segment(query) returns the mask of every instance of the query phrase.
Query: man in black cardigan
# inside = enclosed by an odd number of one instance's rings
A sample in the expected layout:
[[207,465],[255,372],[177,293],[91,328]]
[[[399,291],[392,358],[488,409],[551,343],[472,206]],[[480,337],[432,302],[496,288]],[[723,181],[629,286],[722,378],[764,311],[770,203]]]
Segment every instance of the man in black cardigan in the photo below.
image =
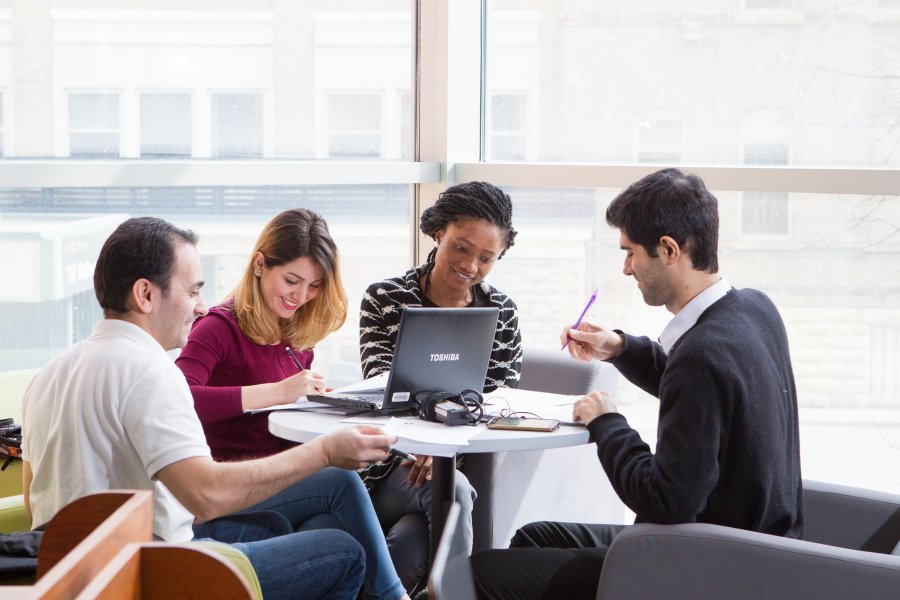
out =
[[[675,316],[656,342],[584,322],[576,330],[566,329],[561,336],[573,358],[609,361],[631,382],[661,400],[655,454],[630,426],[604,391],[593,391],[574,405],[575,419],[585,422],[597,447],[598,457],[617,494],[636,515],[636,521],[665,524],[703,522],[790,537],[801,537],[803,518],[796,391],[784,325],[774,304],[760,291],[733,288],[717,274],[718,202],[698,177],[667,168],[639,180],[613,200],[606,213],[607,222],[620,230],[620,246],[626,253],[623,273],[634,277],[647,305],[664,306]],[[595,598],[606,548],[623,526],[542,522],[529,524],[515,533],[509,550],[492,550],[476,554],[472,559],[480,598]]]

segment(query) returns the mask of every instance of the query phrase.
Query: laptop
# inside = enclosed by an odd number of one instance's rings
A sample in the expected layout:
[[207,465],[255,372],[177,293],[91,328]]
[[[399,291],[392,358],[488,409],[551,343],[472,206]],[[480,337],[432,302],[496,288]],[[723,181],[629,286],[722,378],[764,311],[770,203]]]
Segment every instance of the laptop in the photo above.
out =
[[364,392],[332,392],[320,395],[307,395],[309,401],[359,412],[402,413],[414,413],[417,407],[413,395],[420,391],[436,391],[458,393],[468,389],[482,391],[491,353],[499,312],[497,307],[474,307],[470,308],[407,308],[403,310],[386,387]]

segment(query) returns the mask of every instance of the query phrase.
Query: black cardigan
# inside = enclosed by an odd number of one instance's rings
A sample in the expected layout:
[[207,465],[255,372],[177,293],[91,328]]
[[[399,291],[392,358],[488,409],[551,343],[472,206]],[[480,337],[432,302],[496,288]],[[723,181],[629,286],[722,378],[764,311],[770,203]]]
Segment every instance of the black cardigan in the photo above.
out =
[[732,290],[703,313],[695,325],[678,340],[667,356],[659,345],[645,337],[626,336],[622,354],[611,361],[629,381],[660,399],[656,450],[654,454],[620,414],[605,414],[588,424],[593,439],[597,444],[600,461],[618,495],[637,516],[636,521],[666,523],[704,522],[796,538],[802,536],[802,498],[797,399],[785,328],[775,305],[762,293],[752,289]]

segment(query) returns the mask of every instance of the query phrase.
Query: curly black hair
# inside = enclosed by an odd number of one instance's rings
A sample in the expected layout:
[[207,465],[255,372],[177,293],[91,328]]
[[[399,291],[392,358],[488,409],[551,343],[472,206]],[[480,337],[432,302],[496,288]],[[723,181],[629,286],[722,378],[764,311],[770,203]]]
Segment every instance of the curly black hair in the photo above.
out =
[[[509,195],[490,183],[476,181],[454,185],[440,194],[435,205],[423,211],[420,221],[420,231],[434,239],[436,234],[444,229],[449,223],[468,218],[483,219],[498,227],[505,236],[505,246],[498,259],[502,258],[506,251],[513,246],[517,233],[512,224],[512,202]],[[425,279],[423,291],[427,292],[429,286],[437,249],[435,247],[429,254],[423,269]]]

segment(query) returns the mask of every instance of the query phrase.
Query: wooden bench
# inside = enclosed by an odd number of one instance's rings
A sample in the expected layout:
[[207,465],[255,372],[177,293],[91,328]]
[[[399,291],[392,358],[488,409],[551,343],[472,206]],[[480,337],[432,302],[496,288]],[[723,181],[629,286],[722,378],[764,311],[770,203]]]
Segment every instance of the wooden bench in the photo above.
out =
[[39,553],[37,582],[30,586],[5,586],[0,589],[3,598],[50,599],[139,598],[143,600],[190,598],[255,599],[258,595],[234,566],[213,552],[199,546],[179,544],[152,543],[152,492],[143,491],[114,491],[91,494],[75,501],[63,508],[48,524]]

